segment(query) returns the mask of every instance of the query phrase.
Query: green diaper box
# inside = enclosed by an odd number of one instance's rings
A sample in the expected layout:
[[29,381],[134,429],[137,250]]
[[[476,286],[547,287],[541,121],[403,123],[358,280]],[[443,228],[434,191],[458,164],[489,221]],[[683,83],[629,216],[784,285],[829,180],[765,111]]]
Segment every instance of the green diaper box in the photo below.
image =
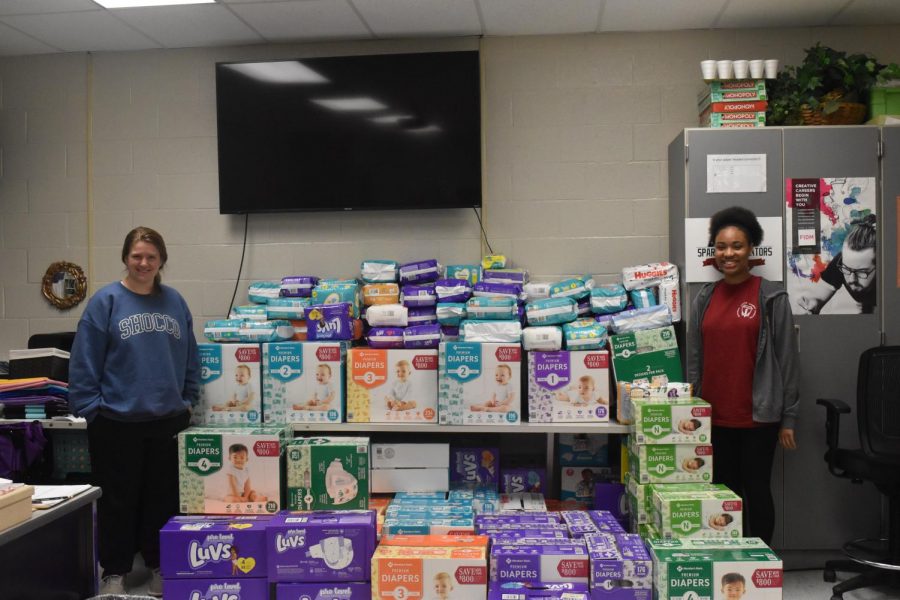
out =
[[628,472],[624,473],[624,484],[626,488],[626,501],[628,502],[629,510],[633,523],[638,525],[648,523],[652,520],[653,514],[653,508],[651,492],[649,484],[640,484],[635,476]]
[[742,536],[742,498],[722,484],[653,484],[651,488],[655,527],[664,538],[737,538]]
[[612,364],[616,382],[632,382],[636,380],[647,380],[652,382],[655,377],[658,381],[664,377],[666,381],[681,382],[683,378],[680,354],[673,326],[624,333],[611,336],[609,340],[612,353]]
[[711,482],[713,470],[713,450],[712,445],[674,444],[639,445],[631,441],[628,446],[628,470],[640,484],[659,483]]
[[293,439],[289,441],[286,451],[286,502],[288,510],[348,510],[367,509],[369,498],[369,470],[370,466],[369,437],[314,437]]
[[711,421],[712,409],[709,403],[697,397],[677,398],[661,399],[631,399],[633,410],[633,437],[636,444],[709,444],[711,439]]
[[744,600],[782,600],[783,562],[760,538],[737,538],[717,540],[691,539],[651,539],[647,543],[653,557],[655,599],[660,600],[716,600],[728,598],[740,598]]
[[289,436],[288,429],[281,427],[222,427],[203,426],[190,428],[178,434],[180,512],[187,514],[272,514],[281,509],[281,484],[282,460],[286,440]]

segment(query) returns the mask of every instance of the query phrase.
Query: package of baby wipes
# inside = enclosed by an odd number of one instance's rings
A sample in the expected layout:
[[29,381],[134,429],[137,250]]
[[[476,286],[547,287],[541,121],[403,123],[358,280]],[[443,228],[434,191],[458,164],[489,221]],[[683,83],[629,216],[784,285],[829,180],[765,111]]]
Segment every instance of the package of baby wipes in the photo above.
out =
[[608,336],[606,328],[592,319],[579,319],[572,322],[563,324],[562,329],[566,348],[569,350],[596,350],[606,348]]
[[408,325],[413,326],[434,324],[438,324],[437,312],[436,305],[431,306],[409,307],[408,314]]
[[591,351],[530,352],[528,356],[528,396],[529,420],[533,422],[605,422],[609,420],[610,393],[610,372],[609,352],[602,350]]
[[436,259],[423,260],[406,263],[399,266],[399,278],[401,284],[408,284],[433,282],[440,278],[443,269]]
[[229,319],[227,320],[215,320],[207,321],[204,325],[204,334],[207,339],[212,342],[234,342],[239,341],[240,329],[243,319]]
[[522,340],[523,348],[527,351],[557,351],[561,349],[563,340],[562,329],[556,326],[525,327],[522,332]]
[[713,460],[712,445],[674,444],[650,444],[640,445],[628,443],[628,469],[639,483],[661,483],[712,482]]
[[478,264],[458,264],[456,265],[448,265],[445,270],[445,277],[448,279],[456,279],[465,280],[472,286],[480,280],[481,268]]
[[430,348],[437,349],[441,339],[441,326],[435,323],[420,325],[412,325],[404,329],[403,340],[403,347],[409,349],[415,349]]
[[441,424],[465,424],[475,425],[496,424],[515,425],[520,422],[521,390],[521,346],[517,344],[507,344],[460,342],[446,342],[440,344],[439,365],[439,418]]
[[310,306],[311,301],[307,298],[283,297],[269,299],[265,307],[266,310],[267,320],[295,320],[304,318],[304,312],[306,307]]
[[268,596],[268,583],[265,578],[249,578],[224,577],[212,579],[163,579],[163,596],[168,600],[186,600],[209,599],[250,600],[258,598],[264,598]]
[[383,304],[395,304],[399,303],[400,291],[398,284],[394,283],[370,283],[362,286],[362,301],[364,306],[369,306]]
[[537,326],[542,325],[560,325],[577,319],[577,304],[574,299],[567,297],[555,297],[542,300],[530,301],[525,306],[526,315],[529,325]]
[[297,342],[263,343],[262,350],[262,385],[264,422],[268,424],[285,423],[340,423],[343,418],[344,390],[344,368],[347,342]]
[[201,372],[199,399],[194,419],[197,424],[224,425],[258,424],[262,421],[261,384],[261,350],[259,344],[198,344]]
[[466,303],[466,311],[468,318],[472,319],[491,320],[508,320],[517,318],[517,304],[514,298],[506,296],[498,296],[494,297],[484,296],[476,296],[469,299]]
[[372,327],[366,335],[367,343],[371,348],[382,349],[386,349],[393,348],[398,349],[403,348],[403,338],[404,328],[400,327]]
[[369,559],[376,547],[376,527],[374,510],[347,511],[281,512],[270,521],[266,534],[268,578],[270,582],[327,582],[366,581],[370,579]]
[[667,485],[653,484],[651,488],[655,527],[665,538],[737,538],[742,536],[742,498],[722,484],[705,484],[707,489],[686,490],[682,488],[687,484],[675,484]]
[[460,322],[467,317],[466,304],[453,302],[441,302],[436,305],[436,315],[438,322],[442,325],[459,326]]
[[421,284],[406,284],[401,287],[401,303],[407,307],[417,307],[432,306],[436,304],[437,298],[434,283],[425,283]]
[[399,304],[387,304],[371,306],[366,310],[365,318],[369,325],[373,327],[406,327],[408,324],[408,308]]
[[523,292],[527,301],[531,301],[545,299],[550,297],[550,291],[551,283],[539,282],[530,282],[523,285]]
[[593,280],[585,277],[576,277],[563,280],[552,284],[550,288],[550,297],[567,297],[579,300],[588,297],[593,286]]
[[282,491],[280,478],[284,443],[289,433],[285,428],[271,427],[193,427],[178,433],[180,512],[187,514],[272,514],[279,510]]
[[197,515],[179,516],[171,518],[161,529],[159,534],[161,563],[160,568],[163,578],[243,578],[266,577],[265,528],[272,516],[267,515],[245,515],[223,516]]
[[677,280],[679,276],[677,266],[667,262],[659,262],[623,268],[622,273],[623,285],[626,290],[654,287],[665,281],[670,281]]
[[628,296],[626,291],[622,285],[618,284],[608,284],[604,285],[597,285],[591,289],[590,298],[592,312],[599,314],[609,314],[619,312],[625,309],[628,303]]
[[398,281],[399,266],[396,261],[388,260],[363,260],[360,267],[361,278],[364,282],[371,283],[391,283]]
[[712,409],[710,404],[697,397],[667,397],[663,399],[657,398],[631,398],[634,442],[638,444],[680,443],[685,444],[705,444],[711,442],[711,425]]
[[266,304],[268,299],[272,298],[276,298],[280,296],[281,282],[263,281],[256,281],[250,283],[248,287],[248,299],[252,302],[259,304]]
[[369,448],[369,437],[319,437],[315,438],[294,438],[286,444],[286,502],[288,510],[348,510],[368,508],[369,492],[368,472],[370,463]]
[[495,269],[504,269],[507,265],[507,258],[505,255],[493,254],[484,256],[481,263],[482,270]]
[[319,305],[312,305],[305,310],[305,319],[308,325],[307,338],[311,341],[336,340],[348,340],[353,339],[353,307],[350,303],[342,302],[333,304]]
[[279,583],[275,585],[275,600],[371,600],[371,584],[367,581],[360,582],[331,583],[327,584],[317,583]]
[[297,275],[282,278],[280,286],[280,296],[285,297],[310,297],[312,293],[312,289],[318,284],[319,278],[314,276]]
[[461,322],[459,334],[460,341],[467,342],[499,343],[516,344],[520,343],[522,334],[521,323],[517,320],[481,320],[468,318]]
[[403,598],[424,598],[463,600],[485,600],[487,593],[488,570],[486,548],[482,545],[462,546],[434,546],[430,547],[382,545],[376,549],[371,561],[372,589],[372,600],[387,600]]
[[244,320],[241,325],[239,332],[239,337],[240,341],[258,343],[291,340],[294,334],[293,326],[286,320],[258,321]]
[[485,269],[482,274],[482,280],[488,282],[524,285],[528,282],[528,272],[523,269]]
[[353,348],[348,352],[347,373],[347,422],[379,422],[384,423],[413,422],[437,422],[437,350],[428,349],[408,350]]

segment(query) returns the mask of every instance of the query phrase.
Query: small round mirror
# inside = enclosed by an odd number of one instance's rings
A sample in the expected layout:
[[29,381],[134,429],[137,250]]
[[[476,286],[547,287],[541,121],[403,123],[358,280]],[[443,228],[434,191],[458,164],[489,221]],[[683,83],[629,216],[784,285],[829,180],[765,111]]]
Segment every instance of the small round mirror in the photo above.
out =
[[86,278],[80,266],[69,262],[61,261],[53,263],[49,266],[42,280],[42,292],[44,296],[52,305],[61,310],[72,308],[84,300],[86,293]]

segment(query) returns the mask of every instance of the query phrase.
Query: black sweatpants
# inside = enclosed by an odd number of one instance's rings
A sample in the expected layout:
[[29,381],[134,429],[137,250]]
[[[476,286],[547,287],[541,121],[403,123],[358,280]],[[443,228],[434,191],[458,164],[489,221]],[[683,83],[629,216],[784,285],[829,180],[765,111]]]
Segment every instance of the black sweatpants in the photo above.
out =
[[160,563],[159,530],[178,510],[178,479],[177,434],[188,426],[190,417],[186,411],[173,417],[147,422],[125,422],[112,420],[98,415],[88,426],[88,438],[94,484],[102,488],[102,495],[98,503],[98,531],[99,559],[105,574],[125,574],[131,571],[135,552],[140,551],[148,568],[158,568]]
[[778,424],[749,428],[733,428],[713,426],[712,433],[714,481],[725,485],[743,498],[743,518],[744,536],[760,537],[769,545],[774,532],[775,510],[771,487],[771,478],[774,456],[780,428]]

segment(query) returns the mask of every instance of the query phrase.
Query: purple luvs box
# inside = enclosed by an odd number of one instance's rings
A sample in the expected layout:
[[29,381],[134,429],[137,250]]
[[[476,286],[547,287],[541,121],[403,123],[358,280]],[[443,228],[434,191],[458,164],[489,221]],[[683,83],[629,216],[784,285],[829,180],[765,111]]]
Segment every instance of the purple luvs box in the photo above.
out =
[[591,596],[587,584],[567,582],[535,584],[523,582],[508,582],[503,584],[490,584],[488,593],[487,600],[589,600]]
[[553,545],[530,545],[522,544],[492,545],[490,556],[490,582],[502,583],[513,581],[550,583],[563,582],[588,583],[589,571],[589,563],[586,545],[582,543],[567,542]]
[[592,510],[587,512],[590,518],[601,532],[606,533],[626,533],[620,522],[611,512],[603,510]]
[[525,523],[553,523],[557,524],[561,523],[561,518],[558,513],[542,512],[523,512],[521,513],[497,514],[487,514],[477,515],[475,518],[476,527],[481,526],[502,525],[507,524],[513,525]]
[[227,578],[205,579],[186,578],[182,579],[163,579],[163,597],[167,600],[257,600],[269,598],[268,580],[264,577],[261,578]]
[[546,488],[546,468],[502,468],[500,475],[500,493],[513,493],[528,492],[543,493]]
[[266,564],[265,529],[272,517],[268,515],[226,516],[174,516],[160,531],[161,574],[165,578],[235,578],[266,577]]
[[652,558],[641,538],[635,534],[602,534],[590,534],[585,536],[590,562],[590,584],[593,600],[607,599],[612,600],[650,600],[652,593],[653,576],[652,571]]
[[269,580],[275,582],[325,582],[368,581],[370,577],[369,562],[376,546],[375,511],[331,511],[297,512],[283,511],[272,518],[266,530],[266,543]]
[[625,487],[623,484],[614,482],[597,482],[594,487],[594,509],[607,511],[621,523],[627,518],[627,499],[625,495]]
[[451,448],[450,467],[450,482],[470,483],[496,490],[499,479],[499,448]]
[[276,585],[276,600],[371,600],[371,585],[367,582],[349,582],[347,583],[331,583],[327,584],[315,583],[280,583]]

